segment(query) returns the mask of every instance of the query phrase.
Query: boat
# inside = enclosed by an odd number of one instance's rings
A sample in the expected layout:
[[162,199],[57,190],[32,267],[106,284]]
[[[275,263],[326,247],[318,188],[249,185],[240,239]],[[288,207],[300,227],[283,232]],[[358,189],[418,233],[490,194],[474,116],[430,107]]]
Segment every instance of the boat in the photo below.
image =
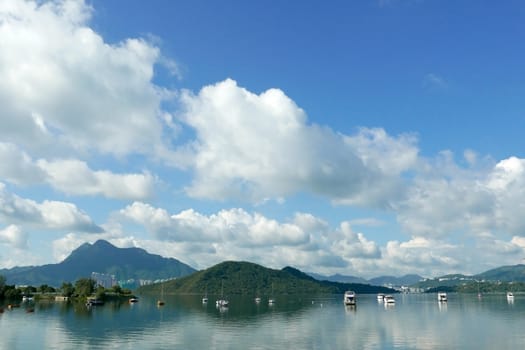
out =
[[203,304],[207,304],[208,302],[207,291],[207,287],[205,293],[205,294],[203,298],[202,297],[202,302]]
[[513,299],[514,298],[514,294],[511,292],[507,292],[507,298],[509,299]]
[[137,303],[139,301],[137,297],[133,297],[129,299],[129,303]]
[[383,302],[385,295],[383,293],[379,293],[378,295],[377,293],[377,298],[378,302]]
[[356,305],[356,296],[355,292],[351,291],[346,291],[344,294],[343,301],[345,305]]
[[255,299],[255,303],[259,304],[261,302],[261,298],[260,297],[256,297]]
[[447,302],[447,296],[446,292],[438,292],[437,297],[439,302]]
[[272,297],[269,298],[268,303],[269,305],[273,305],[275,302],[275,300],[273,296],[274,292],[274,286],[272,282]]
[[221,288],[221,298],[217,300],[216,301],[216,306],[220,308],[225,308],[229,306],[229,301],[223,297],[223,283],[222,281]]
[[161,288],[161,297],[158,301],[157,299],[157,306],[164,306],[165,304],[163,296],[164,295],[163,290],[164,283],[163,285],[162,283]]
[[86,304],[87,307],[95,306],[99,306],[104,304],[104,302],[102,300],[94,298],[88,298]]
[[387,304],[395,304],[395,300],[393,296],[391,295],[385,295],[384,298],[384,303]]

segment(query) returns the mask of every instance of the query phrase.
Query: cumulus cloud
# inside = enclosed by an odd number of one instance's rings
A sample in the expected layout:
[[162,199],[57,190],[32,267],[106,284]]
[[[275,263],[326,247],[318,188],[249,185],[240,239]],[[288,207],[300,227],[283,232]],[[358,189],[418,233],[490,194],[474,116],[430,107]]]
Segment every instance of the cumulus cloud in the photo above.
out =
[[396,214],[400,223],[406,232],[416,236],[435,237],[444,237],[464,234],[481,237],[493,234],[516,235],[522,235],[525,228],[525,222],[522,215],[525,209],[525,204],[523,200],[525,193],[525,160],[514,157],[502,160],[490,167],[474,168],[461,168],[456,165],[449,155],[434,164],[428,164],[427,172],[421,172],[413,181],[405,199],[399,202],[396,208]]
[[11,143],[0,142],[0,164],[4,164],[0,168],[0,179],[18,185],[30,185],[32,184],[41,183],[45,177],[45,173],[36,165],[28,154],[20,149],[15,145]]
[[103,230],[93,222],[89,216],[77,208],[74,204],[65,202],[44,200],[41,204],[29,199],[22,198],[14,194],[8,192],[5,185],[0,182],[0,219],[3,221],[16,223],[24,225],[29,225],[43,229],[77,230],[84,232],[100,232]]
[[196,139],[178,149],[177,161],[179,166],[190,168],[195,174],[193,182],[187,189],[188,194],[195,197],[216,199],[245,198],[255,201],[271,198],[277,198],[301,191],[305,191],[347,204],[384,205],[398,196],[403,185],[400,175],[416,164],[418,150],[415,146],[415,138],[410,136],[391,137],[380,129],[361,129],[356,136],[340,135],[328,128],[308,123],[306,113],[279,89],[270,89],[258,95],[238,86],[235,81],[228,79],[214,85],[206,86],[197,95],[185,90],[180,97],[182,105],[181,122],[195,131]]
[[170,214],[165,210],[140,202],[136,202],[121,210],[114,220],[129,221],[141,225],[155,238],[178,246],[179,258],[188,261],[195,261],[197,267],[204,267],[228,259],[253,261],[276,268],[291,265],[310,269],[316,265],[318,269],[339,268],[349,267],[354,259],[378,259],[381,254],[378,246],[360,233],[353,232],[348,222],[341,223],[340,227],[334,229],[326,222],[310,214],[298,213],[290,220],[283,222],[268,218],[258,213],[251,213],[239,208],[222,210],[215,214],[204,215],[193,210],[186,210],[176,214]]
[[0,180],[23,186],[38,184],[48,184],[53,188],[69,195],[101,195],[108,198],[125,199],[147,199],[153,194],[156,178],[147,172],[141,173],[116,174],[107,170],[93,170],[83,161],[72,159],[56,159],[52,161],[41,159],[35,161],[25,152],[21,150],[15,145],[11,143],[0,142],[0,163],[8,165],[0,168]]
[[56,160],[51,162],[43,160],[38,161],[38,165],[47,176],[48,183],[55,188],[67,194],[80,195],[102,195],[108,198],[127,199],[144,199],[152,196],[155,179],[150,173],[136,174],[116,174],[109,171],[95,171],[89,168],[86,163],[78,160],[69,159],[67,160]]
[[18,226],[14,225],[10,225],[4,229],[0,229],[0,243],[6,244],[11,247],[21,249],[27,248],[27,234]]
[[[53,152],[57,154],[94,150],[102,153],[123,156],[131,153],[152,154],[164,148],[163,135],[168,126],[162,121],[166,119],[166,112],[161,111],[160,105],[163,100],[171,97],[171,92],[152,84],[154,65],[160,62],[159,49],[142,39],[129,39],[113,44],[108,43],[97,33],[87,26],[93,10],[83,0],[43,1],[4,1],[0,6],[0,103],[2,107],[2,118],[0,122],[0,139],[19,145],[39,156]],[[170,61],[171,70],[175,63]]]

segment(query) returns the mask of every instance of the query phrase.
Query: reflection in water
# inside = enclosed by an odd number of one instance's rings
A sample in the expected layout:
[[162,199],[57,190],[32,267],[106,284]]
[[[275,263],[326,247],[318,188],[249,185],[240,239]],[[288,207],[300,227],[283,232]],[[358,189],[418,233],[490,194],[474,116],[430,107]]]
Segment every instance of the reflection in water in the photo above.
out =
[[82,304],[61,303],[35,304],[34,313],[26,313],[23,308],[6,310],[0,316],[0,349],[48,348],[57,349],[82,349],[131,348],[154,349],[191,348],[205,349],[294,348],[340,349],[344,348],[383,349],[401,348],[424,349],[474,348],[479,349],[504,348],[521,348],[525,341],[522,330],[525,326],[525,301],[517,296],[512,308],[508,307],[505,295],[486,295],[481,302],[476,295],[452,295],[448,302],[436,304],[435,295],[411,295],[399,297],[396,306],[378,304],[376,296],[360,295],[358,307],[341,305],[341,296],[331,296],[323,298],[279,297],[279,303],[270,307],[266,302],[254,303],[253,298],[231,298],[228,310],[219,310],[213,305],[202,304],[200,296],[189,296],[166,298],[166,306],[158,308],[155,299],[141,298],[141,302],[132,306],[127,303],[112,303],[88,309]]
[[438,307],[440,312],[446,312],[448,307],[448,303],[446,302],[438,301]]

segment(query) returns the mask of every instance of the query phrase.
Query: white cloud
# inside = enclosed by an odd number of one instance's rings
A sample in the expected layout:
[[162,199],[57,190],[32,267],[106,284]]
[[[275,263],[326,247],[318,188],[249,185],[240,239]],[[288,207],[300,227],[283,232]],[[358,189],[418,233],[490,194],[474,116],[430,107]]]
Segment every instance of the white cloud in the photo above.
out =
[[151,197],[154,191],[155,177],[147,172],[140,174],[116,174],[107,170],[91,170],[84,161],[72,159],[58,159],[51,161],[43,159],[34,162],[31,157],[13,144],[0,142],[0,163],[9,165],[0,168],[0,180],[23,186],[38,184],[49,184],[53,188],[69,195],[101,195],[108,198],[125,199],[145,199]]
[[[57,154],[95,150],[102,153],[120,156],[132,153],[152,154],[164,148],[163,135],[165,126],[160,105],[164,98],[171,98],[171,93],[156,86],[152,82],[154,67],[160,60],[159,48],[141,39],[128,39],[116,44],[106,43],[100,35],[87,26],[93,10],[82,0],[72,0],[45,2],[14,0],[0,4],[0,103],[2,107],[2,118],[0,122],[0,139],[19,145],[39,157],[53,152]],[[173,61],[169,61],[170,69],[175,70]]]
[[39,183],[41,183],[45,177],[45,173],[34,163],[30,156],[11,143],[0,142],[0,164],[4,164],[0,168],[0,178],[8,182],[18,185],[29,185]]
[[437,88],[442,89],[447,87],[448,83],[443,77],[438,75],[434,73],[429,73],[425,75],[423,79],[423,83],[424,87],[431,88]]
[[443,237],[467,234],[480,237],[492,234],[515,235],[523,235],[525,227],[525,220],[522,214],[525,210],[525,204],[522,200],[525,196],[525,160],[513,157],[501,161],[491,167],[473,168],[459,168],[452,160],[448,154],[445,159],[438,160],[435,164],[429,164],[426,172],[419,173],[412,183],[404,201],[398,203],[396,208],[398,220],[404,229],[412,235],[430,237]]
[[353,232],[348,222],[341,223],[340,227],[333,229],[324,221],[310,214],[298,213],[290,221],[282,222],[268,218],[258,213],[249,213],[242,209],[222,210],[215,214],[204,215],[192,210],[186,210],[172,215],[163,209],[139,202],[135,202],[120,211],[114,219],[126,221],[130,220],[141,225],[155,238],[177,246],[178,258],[195,264],[198,268],[206,267],[224,260],[246,260],[277,268],[290,265],[311,270],[314,265],[317,269],[344,268],[351,264],[354,259],[379,259],[381,254],[379,247],[360,233]]
[[4,229],[0,229],[0,242],[8,245],[14,248],[23,249],[27,249],[27,234],[18,226],[14,225],[10,225]]
[[44,229],[77,230],[83,232],[100,232],[103,230],[91,220],[88,215],[77,208],[74,204],[65,202],[46,200],[40,203],[27,199],[22,198],[14,194],[8,192],[4,184],[0,183],[0,220],[11,223],[16,223],[20,225],[28,225],[39,228]]
[[278,198],[301,191],[305,191],[347,204],[384,205],[399,196],[403,185],[400,175],[414,166],[417,159],[417,150],[414,136],[390,137],[382,129],[361,129],[357,135],[349,136],[338,134],[328,128],[308,123],[305,113],[279,89],[271,89],[257,95],[237,86],[235,81],[229,79],[214,85],[206,86],[196,95],[186,91],[180,95],[184,110],[180,120],[195,131],[197,138],[178,150],[178,166],[191,168],[195,175],[192,184],[187,189],[188,194],[195,197],[216,199],[241,198],[257,202],[269,198]]
[[94,171],[88,167],[87,163],[77,160],[70,159],[68,160],[57,160],[50,162],[43,160],[38,161],[38,165],[46,174],[48,178],[47,181],[55,188],[67,194],[80,195],[102,195],[108,198],[127,199],[146,199],[152,195],[155,181],[154,177],[150,173],[136,174],[115,174],[109,171]]

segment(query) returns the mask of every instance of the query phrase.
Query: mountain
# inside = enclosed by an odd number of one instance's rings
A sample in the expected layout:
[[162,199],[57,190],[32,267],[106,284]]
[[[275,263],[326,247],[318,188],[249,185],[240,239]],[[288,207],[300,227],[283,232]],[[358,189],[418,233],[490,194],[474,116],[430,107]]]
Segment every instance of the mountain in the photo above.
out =
[[313,273],[308,274],[318,280],[321,280],[344,283],[354,283],[369,284],[379,286],[389,285],[398,286],[407,286],[412,285],[420,281],[425,279],[419,275],[413,274],[408,274],[400,277],[390,276],[382,276],[374,278],[368,280],[359,277],[336,274],[329,276],[325,276]]
[[421,276],[416,274],[408,274],[400,277],[390,276],[382,276],[370,279],[368,282],[374,285],[384,285],[403,286],[407,286],[412,285],[425,279]]
[[370,282],[365,279],[360,277],[344,275],[339,274],[335,274],[328,276],[326,276],[314,273],[309,273],[309,275],[320,281],[326,280],[327,281],[345,283],[352,283],[371,284]]
[[84,277],[90,277],[92,272],[102,273],[115,275],[117,280],[138,279],[161,279],[185,276],[196,271],[193,268],[173,258],[165,258],[158,255],[151,254],[140,248],[118,248],[106,241],[100,240],[93,244],[85,243],[72,252],[66,259],[59,263],[39,266],[19,267],[8,269],[0,270],[0,274],[5,276],[8,284],[18,284],[38,286],[44,284],[59,286],[64,282],[74,282],[78,279]]
[[249,262],[241,262],[227,261],[179,279],[157,284],[139,287],[138,293],[159,293],[163,287],[164,293],[175,294],[202,294],[206,293],[220,295],[222,290],[227,295],[254,295],[289,294],[302,294],[343,293],[347,290],[352,290],[358,293],[394,293],[392,289],[364,284],[354,284],[325,281],[319,281],[301,271],[291,267],[286,267],[280,270],[271,269]]
[[478,280],[505,281],[506,282],[512,281],[516,281],[525,282],[525,265],[521,264],[517,264],[519,265],[504,266],[489,270],[485,272],[475,275],[474,278]]

